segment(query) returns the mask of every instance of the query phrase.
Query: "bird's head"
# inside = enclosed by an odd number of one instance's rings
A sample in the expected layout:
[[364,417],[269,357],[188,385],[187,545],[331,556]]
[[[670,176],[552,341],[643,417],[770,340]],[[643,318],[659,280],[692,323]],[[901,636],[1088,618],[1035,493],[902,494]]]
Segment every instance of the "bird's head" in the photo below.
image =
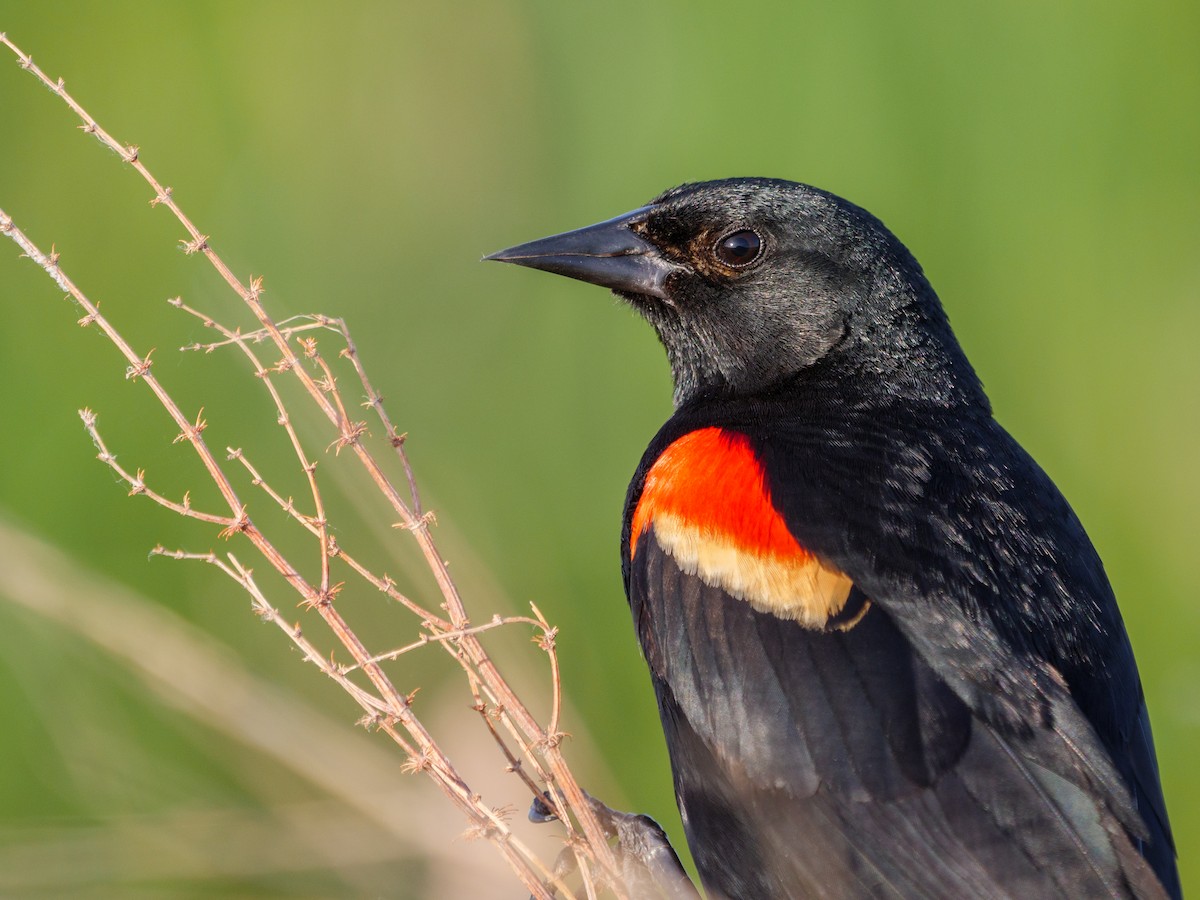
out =
[[693,184],[671,189],[641,208],[601,223],[510,248],[486,257],[561,274],[608,287],[632,304],[657,330],[674,372],[676,405],[698,397],[751,394],[784,386],[823,359],[842,358],[861,376],[894,394],[915,391],[931,402],[981,401],[979,383],[954,339],[938,300],[912,255],[876,218],[853,204],[805,184],[749,177]]

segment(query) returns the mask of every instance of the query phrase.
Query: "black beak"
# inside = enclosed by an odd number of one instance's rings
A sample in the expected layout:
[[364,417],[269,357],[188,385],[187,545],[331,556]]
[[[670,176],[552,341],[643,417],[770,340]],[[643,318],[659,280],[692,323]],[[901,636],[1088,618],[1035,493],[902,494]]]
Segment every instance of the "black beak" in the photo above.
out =
[[665,285],[668,276],[681,268],[664,259],[658,248],[631,229],[631,225],[644,219],[650,207],[643,207],[621,216],[590,226],[534,241],[491,254],[483,259],[514,263],[581,280],[622,292],[647,295],[666,300]]

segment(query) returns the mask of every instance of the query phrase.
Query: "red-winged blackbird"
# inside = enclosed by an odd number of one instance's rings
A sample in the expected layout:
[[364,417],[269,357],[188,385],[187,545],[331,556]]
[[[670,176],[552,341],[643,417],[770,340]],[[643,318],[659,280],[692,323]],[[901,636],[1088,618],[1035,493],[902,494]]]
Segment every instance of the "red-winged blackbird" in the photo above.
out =
[[649,445],[629,488],[621,542],[626,592],[657,695],[687,837],[706,890],[725,897],[1180,897],[1175,857],[1140,680],[1127,636],[1102,565],[1076,516],[1049,478],[1000,425],[918,262],[876,218],[840,198],[804,185],[767,179],[736,179],[678,187],[625,216],[489,256],[610,287],[650,321],[665,347],[675,382],[675,412]]

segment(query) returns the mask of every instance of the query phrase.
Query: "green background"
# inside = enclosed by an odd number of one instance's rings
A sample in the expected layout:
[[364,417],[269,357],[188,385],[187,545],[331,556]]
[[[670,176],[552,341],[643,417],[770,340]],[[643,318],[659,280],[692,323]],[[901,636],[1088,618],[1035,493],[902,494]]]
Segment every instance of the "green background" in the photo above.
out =
[[[1200,8],[1194,3],[473,3],[13,3],[0,3],[0,27],[150,166],[240,276],[265,275],[271,312],[344,316],[409,445],[446,553],[478,618],[535,601],[559,627],[572,756],[587,787],[612,803],[656,815],[682,844],[651,694],[621,592],[616,545],[623,491],[646,442],[670,412],[668,372],[651,331],[600,290],[561,279],[476,262],[485,252],[624,212],[681,181],[759,174],[807,181],[848,197],[881,217],[921,259],[1003,422],[1049,471],[1081,515],[1116,585],[1148,695],[1185,885],[1200,886],[1200,776],[1191,761],[1200,736],[1200,614],[1194,601],[1200,442]],[[448,896],[456,874],[485,896],[519,896],[489,849],[456,838],[463,824],[422,782],[399,775],[394,809],[415,835],[398,841],[300,772],[318,743],[301,735],[270,754],[206,720],[162,683],[80,635],[73,613],[58,622],[9,602],[0,615],[0,894],[27,896]],[[0,243],[0,513],[9,559],[80,585],[120,584],[218,641],[213,659],[266,682],[350,735],[347,757],[316,760],[341,775],[360,772],[356,752],[398,767],[400,755],[352,728],[358,710],[270,629],[258,627],[240,593],[202,565],[145,559],[151,546],[247,551],[127,493],[97,461],[75,411],[90,405],[118,457],[172,496],[210,497],[196,463],[142,387],[125,381],[123,361],[8,241]],[[78,131],[69,111],[0,52],[0,204],[35,241],[61,250],[64,268],[142,351],[191,412],[204,405],[213,447],[244,446],[260,463],[287,468],[286,448],[261,390],[234,355],[181,355],[174,348],[210,335],[162,301],[175,295],[232,324],[246,319],[203,260],[177,252],[181,230],[131,170]],[[428,591],[382,506],[360,481],[341,490],[339,538],[365,547],[416,591]],[[466,756],[479,751],[484,780],[499,770],[457,687],[437,687],[447,667],[425,650],[429,669],[398,669]],[[381,650],[408,640],[409,620],[366,590],[342,598]],[[521,635],[494,643],[542,685],[542,664]],[[58,546],[71,561],[46,561],[13,535],[18,530]],[[313,418],[303,428],[324,467],[329,436]],[[270,504],[243,481],[238,486],[265,518]],[[251,716],[255,734],[281,735],[287,728]],[[135,660],[163,656],[151,631]],[[233,708],[199,676],[199,695]]]

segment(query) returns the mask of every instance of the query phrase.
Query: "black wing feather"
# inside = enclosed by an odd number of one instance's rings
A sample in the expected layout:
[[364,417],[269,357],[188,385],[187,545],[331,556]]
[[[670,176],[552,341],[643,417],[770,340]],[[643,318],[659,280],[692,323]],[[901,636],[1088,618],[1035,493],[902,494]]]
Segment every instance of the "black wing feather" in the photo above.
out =
[[1144,865],[1113,818],[1088,793],[1029,763],[1016,735],[1005,735],[983,723],[914,651],[886,612],[876,604],[850,632],[817,632],[764,613],[678,569],[651,533],[643,537],[630,575],[636,614],[656,637],[647,650],[672,759],[677,796],[694,855],[707,887],[726,897],[888,896],[925,897],[1131,896],[1130,880],[1145,882],[1140,895],[1155,896]]

